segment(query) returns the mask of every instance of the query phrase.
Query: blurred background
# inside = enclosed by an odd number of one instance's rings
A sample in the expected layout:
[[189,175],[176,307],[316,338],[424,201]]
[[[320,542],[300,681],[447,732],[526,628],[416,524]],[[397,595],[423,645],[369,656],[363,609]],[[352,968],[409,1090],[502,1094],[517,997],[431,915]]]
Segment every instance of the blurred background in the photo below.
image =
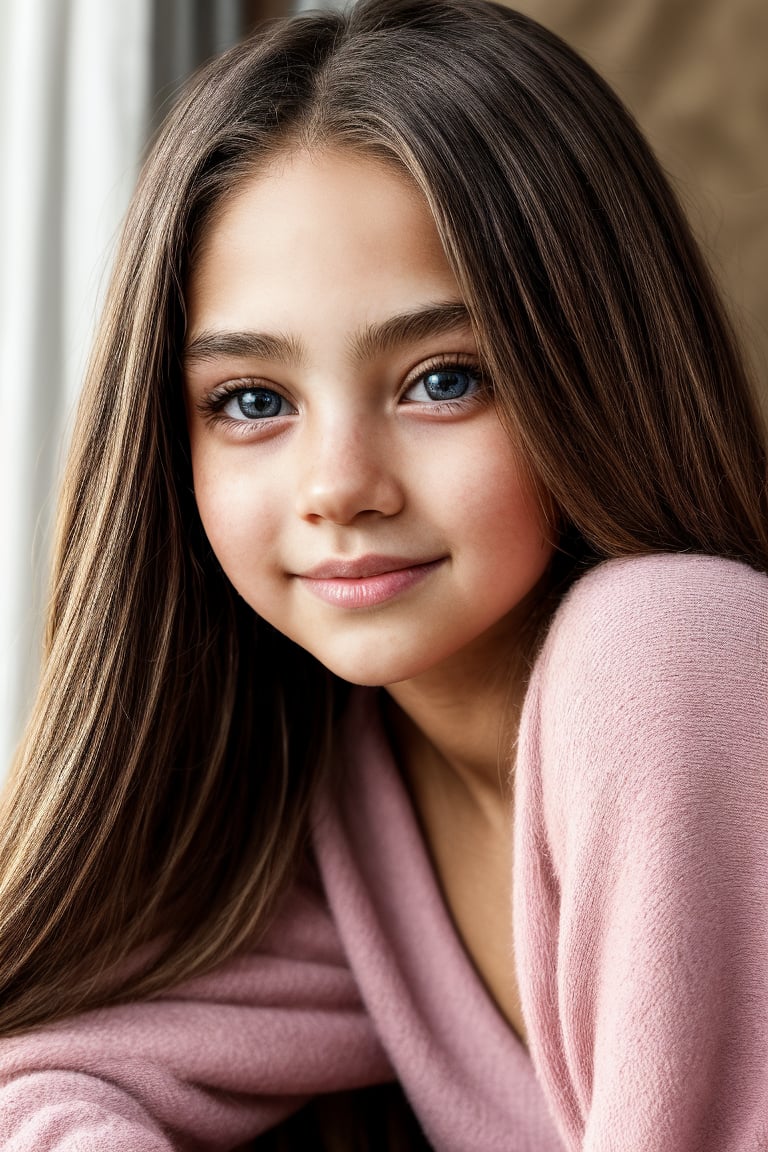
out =
[[[56,489],[83,370],[117,234],[147,142],[189,74],[205,60],[276,17],[321,7],[345,7],[315,0],[134,0],[118,5],[99,0],[0,0],[0,541],[0,779],[5,772],[30,703],[37,676]],[[761,0],[522,0],[514,5],[564,37],[604,75],[636,115],[671,178],[718,278],[749,355],[768,412],[768,2]]]

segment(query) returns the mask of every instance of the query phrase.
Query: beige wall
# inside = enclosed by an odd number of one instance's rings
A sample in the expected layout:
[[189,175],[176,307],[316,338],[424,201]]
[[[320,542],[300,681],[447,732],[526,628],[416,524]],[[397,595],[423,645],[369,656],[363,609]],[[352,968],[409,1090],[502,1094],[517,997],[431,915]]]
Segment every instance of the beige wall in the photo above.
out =
[[607,79],[635,114],[676,188],[714,268],[749,352],[768,409],[768,0],[516,0],[510,5],[534,17],[568,41]]

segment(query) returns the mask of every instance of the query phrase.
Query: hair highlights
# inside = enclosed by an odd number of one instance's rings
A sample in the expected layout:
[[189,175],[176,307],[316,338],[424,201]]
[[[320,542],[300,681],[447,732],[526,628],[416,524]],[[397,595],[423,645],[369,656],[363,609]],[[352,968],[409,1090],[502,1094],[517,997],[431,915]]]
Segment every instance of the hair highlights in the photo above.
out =
[[[722,306],[672,193],[631,117],[597,75],[556,37],[508,8],[481,0],[362,0],[346,14],[318,13],[283,20],[214,61],[193,81],[154,143],[131,206],[82,399],[62,497],[44,666],[37,702],[4,798],[0,847],[0,1031],[11,1032],[116,998],[149,995],[210,966],[257,938],[302,855],[310,797],[331,756],[334,710],[344,691],[314,660],[253,616],[223,577],[206,541],[195,510],[181,395],[179,355],[184,336],[184,280],[208,221],[241,180],[282,149],[340,147],[376,155],[408,175],[425,195],[468,308],[506,426],[548,496],[559,543],[555,592],[602,558],[656,551],[707,551],[768,569],[765,434]],[[148,949],[147,962],[126,968],[126,958]]]

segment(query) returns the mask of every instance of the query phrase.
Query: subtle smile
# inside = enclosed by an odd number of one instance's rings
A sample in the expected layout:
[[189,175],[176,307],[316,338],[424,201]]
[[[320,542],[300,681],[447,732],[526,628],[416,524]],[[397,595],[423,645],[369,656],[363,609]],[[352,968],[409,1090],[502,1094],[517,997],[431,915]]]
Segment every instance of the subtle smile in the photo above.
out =
[[297,577],[312,595],[327,603],[344,608],[365,608],[382,604],[421,583],[445,561],[446,557],[424,562],[407,558],[376,556],[366,556],[351,560],[330,560]]

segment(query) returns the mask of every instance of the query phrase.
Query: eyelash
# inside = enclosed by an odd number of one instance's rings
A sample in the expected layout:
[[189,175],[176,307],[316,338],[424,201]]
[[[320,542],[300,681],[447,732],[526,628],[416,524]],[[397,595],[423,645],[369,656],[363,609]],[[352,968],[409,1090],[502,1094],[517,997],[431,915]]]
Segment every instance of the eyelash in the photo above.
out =
[[[462,369],[474,377],[477,383],[476,389],[471,395],[443,401],[435,401],[427,405],[422,401],[414,401],[410,403],[424,403],[431,413],[440,414],[444,412],[455,413],[473,406],[485,392],[486,379],[477,362],[473,357],[461,353],[449,357],[437,358],[424,365],[417,376],[408,381],[402,392],[408,392],[430,375],[452,369]],[[281,417],[266,417],[261,420],[236,420],[222,414],[222,409],[233,398],[250,391],[266,391],[285,398],[278,389],[262,385],[256,377],[229,381],[219,386],[201,400],[197,406],[203,417],[210,423],[222,422],[235,429],[238,433],[253,432],[254,425],[267,424]]]
[[[437,358],[423,366],[416,377],[410,380],[403,391],[409,391],[430,375],[453,369],[462,369],[475,379],[477,386],[473,393],[452,400],[434,401],[428,405],[430,411],[439,414],[444,411],[454,412],[463,410],[477,403],[478,399],[485,394],[487,381],[476,359],[465,354],[457,354],[450,357]],[[425,403],[420,401],[411,401],[411,403]]]

